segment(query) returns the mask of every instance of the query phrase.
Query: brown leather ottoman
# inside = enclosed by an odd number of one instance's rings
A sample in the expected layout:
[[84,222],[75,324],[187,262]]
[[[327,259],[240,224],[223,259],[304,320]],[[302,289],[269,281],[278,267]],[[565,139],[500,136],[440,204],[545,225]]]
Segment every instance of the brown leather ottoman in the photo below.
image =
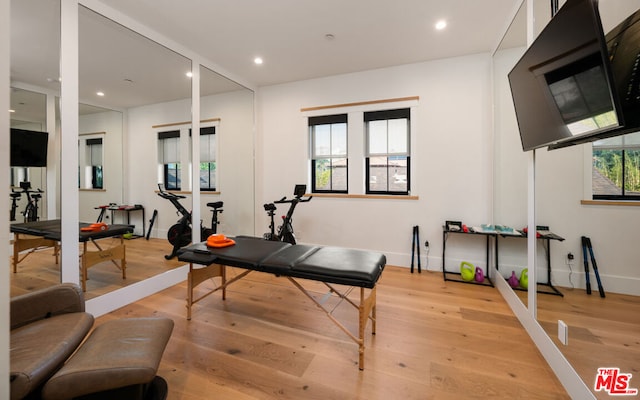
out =
[[97,327],[82,346],[67,362],[43,387],[42,396],[43,400],[124,398],[129,399],[166,399],[166,383],[162,378],[155,376],[165,348],[173,329],[173,320],[166,318],[128,318],[109,321]]

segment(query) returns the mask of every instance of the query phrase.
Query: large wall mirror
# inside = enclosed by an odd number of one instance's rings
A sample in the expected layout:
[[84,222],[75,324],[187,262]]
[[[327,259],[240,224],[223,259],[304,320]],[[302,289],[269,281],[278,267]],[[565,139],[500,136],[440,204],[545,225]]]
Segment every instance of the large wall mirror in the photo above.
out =
[[[82,115],[79,124],[79,218],[81,222],[94,222],[99,219],[108,224],[134,224],[133,236],[125,242],[127,253],[127,277],[123,280],[115,265],[107,262],[90,268],[86,294],[89,299],[145,280],[180,266],[177,260],[167,261],[163,256],[165,249],[154,247],[155,238],[145,239],[153,207],[149,201],[156,183],[155,138],[152,133],[152,125],[190,120],[191,82],[187,74],[191,69],[191,60],[84,6],[79,6],[79,98],[92,106],[94,113]],[[139,136],[153,139],[152,143],[139,145],[133,138]],[[157,262],[146,262],[157,251]],[[140,176],[146,184],[136,182],[129,186],[129,182],[137,181]],[[81,110],[89,107],[83,104]]]
[[[10,196],[11,213],[7,216],[12,224],[24,223],[28,220],[45,220],[57,217],[60,203],[60,194],[58,189],[59,137],[60,49],[60,0],[11,0],[10,105],[10,116],[12,132],[12,143],[24,146],[24,156],[5,172],[10,175],[11,188],[7,188],[6,196]],[[16,266],[17,272],[11,274],[11,296],[18,295],[37,288],[49,286],[60,281],[60,271],[54,260],[53,250],[49,250],[44,264],[39,263],[34,257],[25,259]],[[23,252],[18,259],[23,259],[27,252]],[[45,136],[34,134],[46,132]],[[43,161],[46,166],[37,166]],[[41,145],[34,145],[34,140]]]
[[[212,209],[205,204],[218,200],[223,201],[223,212],[219,219],[218,231],[230,235],[254,235],[254,197],[253,92],[242,86],[203,66],[200,66],[201,88],[200,114],[202,119],[201,127],[215,127],[215,135],[211,136],[207,147],[201,142],[200,170],[201,196],[201,215],[207,227],[212,225]],[[215,157],[215,172],[203,162]]]
[[[535,154],[535,206],[536,224],[548,226],[551,231],[563,237],[564,241],[552,241],[548,244],[538,241],[538,252],[536,256],[538,282],[547,280],[547,254],[551,263],[551,281],[565,296],[537,293],[537,320],[551,340],[574,368],[587,387],[593,389],[598,367],[606,366],[618,367],[622,371],[635,374],[637,370],[637,352],[631,350],[637,341],[637,334],[640,330],[640,321],[628,308],[638,306],[640,272],[635,268],[640,252],[630,245],[636,234],[634,220],[637,215],[637,207],[585,204],[582,200],[591,200],[593,168],[591,143],[553,151],[537,150]],[[505,62],[502,43],[494,55],[496,153],[495,186],[495,223],[526,225],[527,207],[527,154],[522,152],[506,75],[517,59]],[[581,236],[590,236],[607,296],[601,299],[591,271],[592,295],[586,295]],[[640,8],[640,1],[624,2],[600,1],[599,7],[605,33]],[[509,271],[527,263],[525,258],[517,258],[524,250],[502,244],[507,241],[500,241],[500,266]],[[539,33],[551,17],[551,6],[548,0],[531,0],[534,19],[533,36]],[[518,34],[525,38],[526,25],[515,24],[526,6],[525,1],[505,37],[513,36],[516,25]],[[560,318],[569,325],[568,346],[558,340],[558,322]],[[606,315],[600,311],[604,305],[609,311],[618,309],[626,316],[621,318]],[[527,305],[527,292],[517,291],[518,297]],[[593,391],[594,398],[607,398],[606,393]],[[568,261],[569,252],[575,257]]]
[[[101,304],[132,297],[129,292],[150,293],[182,275],[171,271],[183,270],[181,262],[164,259],[172,247],[167,240],[168,229],[177,221],[176,209],[167,201],[156,195],[161,178],[162,163],[159,157],[159,132],[177,129],[184,132],[185,142],[179,153],[185,186],[176,191],[185,196],[184,204],[187,209],[199,207],[203,222],[209,226],[211,215],[205,203],[223,199],[225,205],[219,229],[230,234],[254,234],[253,130],[254,126],[254,92],[196,63],[201,72],[201,126],[215,125],[218,141],[215,152],[216,173],[215,190],[202,190],[198,206],[191,203],[191,148],[192,60],[161,44],[163,37],[127,18],[127,27],[119,23],[122,15],[97,3],[87,2],[97,6],[98,12],[81,5],[78,10],[79,90],[78,174],[79,218],[80,222],[95,222],[101,215],[100,206],[115,205],[141,206],[145,212],[106,212],[102,217],[106,223],[129,223],[135,226],[133,239],[127,241],[127,279],[123,280],[116,267],[108,263],[90,268],[86,296],[93,310],[106,313],[111,306]],[[60,115],[56,107],[61,85],[59,78],[60,19],[60,0],[12,0],[12,58],[11,71],[17,100],[33,92],[46,94],[46,112],[54,114],[53,121],[38,121],[60,136]],[[43,190],[56,194],[51,207],[45,209],[42,219],[57,218],[68,194],[59,195],[59,144],[51,154],[54,158],[43,173]],[[42,282],[35,283],[19,269],[12,277],[24,285],[14,292],[12,279],[12,295],[42,286]],[[48,284],[60,281],[60,270],[51,257],[42,261],[54,275]],[[35,124],[35,119],[16,116],[16,124]],[[154,40],[137,33],[136,29],[149,33]],[[117,293],[130,287],[136,287],[123,296]],[[47,65],[56,66],[52,71],[40,72]],[[149,223],[155,210],[157,215],[152,228]],[[24,175],[25,171],[15,171],[16,178]],[[27,266],[31,260],[27,257],[21,265]],[[73,273],[79,266],[67,265]],[[27,73],[36,66],[38,71]]]
[[[520,229],[527,225],[527,155],[522,152],[511,94],[507,75],[525,51],[527,46],[527,22],[526,1],[523,1],[518,8],[514,17],[493,56],[494,109],[495,113],[494,118],[494,223]],[[526,265],[527,247],[526,240],[511,238],[500,241],[499,273],[506,279],[513,275],[520,277]],[[526,296],[520,297],[526,304]]]

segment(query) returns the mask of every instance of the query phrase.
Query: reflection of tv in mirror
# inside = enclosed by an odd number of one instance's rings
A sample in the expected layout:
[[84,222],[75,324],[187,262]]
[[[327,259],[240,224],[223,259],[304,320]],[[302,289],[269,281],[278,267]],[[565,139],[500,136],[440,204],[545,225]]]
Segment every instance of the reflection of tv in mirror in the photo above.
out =
[[611,68],[625,121],[625,130],[632,131],[640,129],[640,80],[638,76],[640,67],[639,63],[640,55],[640,10],[638,10],[609,32],[606,36],[606,40],[608,49]]
[[568,0],[544,29],[509,74],[509,78],[522,144],[524,151],[542,147],[558,148],[631,132],[640,129],[640,102],[637,98],[640,93],[637,82],[633,90],[629,78],[640,49],[637,31],[638,12],[631,16],[605,37],[600,20],[597,0]]
[[10,145],[10,166],[17,167],[46,167],[47,163],[47,155],[48,133],[44,132],[25,130],[21,129],[11,128]]

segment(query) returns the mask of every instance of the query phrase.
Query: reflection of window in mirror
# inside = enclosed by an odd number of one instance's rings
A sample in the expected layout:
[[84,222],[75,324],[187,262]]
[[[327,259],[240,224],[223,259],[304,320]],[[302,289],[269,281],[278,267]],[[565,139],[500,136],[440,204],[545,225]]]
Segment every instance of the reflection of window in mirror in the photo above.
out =
[[79,143],[79,189],[104,189],[104,164],[103,162],[104,158],[103,149],[104,133],[98,133],[94,134],[82,134]]
[[19,187],[20,182],[30,181],[29,172],[29,168],[25,167],[11,167],[11,175],[10,179],[11,179],[10,185],[13,187]]
[[171,131],[158,132],[158,181],[164,183],[164,187],[168,190],[181,190],[180,165],[181,165],[180,158],[180,130],[173,130]]
[[592,194],[594,200],[640,200],[640,132],[600,140],[593,143],[592,168]]
[[203,191],[217,191],[217,161],[216,126],[209,126],[207,127],[201,127],[200,132],[200,185],[200,189]]

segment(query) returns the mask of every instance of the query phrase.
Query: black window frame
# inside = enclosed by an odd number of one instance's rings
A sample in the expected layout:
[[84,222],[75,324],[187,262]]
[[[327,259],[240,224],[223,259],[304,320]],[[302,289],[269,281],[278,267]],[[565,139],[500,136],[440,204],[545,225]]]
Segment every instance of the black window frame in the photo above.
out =
[[[400,109],[382,110],[378,111],[364,112],[363,116],[365,128],[365,144],[366,148],[365,155],[365,193],[373,195],[409,195],[411,190],[411,149],[410,145],[411,139],[411,129],[410,125],[411,117],[411,108],[402,108]],[[395,119],[407,119],[407,130],[406,134],[407,146],[407,150],[406,155],[390,155],[390,152],[383,155],[371,155],[369,152],[369,122],[385,120],[392,120]],[[406,191],[389,190],[389,158],[398,156],[402,157],[406,157],[406,181],[407,179]],[[371,184],[370,165],[371,159],[377,157],[387,157],[387,190],[371,190]]]
[[[103,163],[100,165],[94,165],[92,157],[89,163],[91,166],[91,177],[92,189],[104,189],[104,167]],[[100,151],[102,152],[102,161],[104,161],[103,144],[103,138],[92,138],[86,140],[86,145],[89,149],[89,154],[93,155],[92,146],[99,146],[101,147]]]
[[[210,177],[212,173],[218,177],[217,174],[218,161],[217,159],[213,162],[204,162],[200,161],[199,170],[200,172],[204,171],[203,166],[204,164],[208,164],[206,170]],[[216,126],[212,126],[208,127],[200,127],[200,136],[211,135],[216,135]],[[211,192],[217,191],[217,178],[214,187],[203,187],[199,179],[198,179],[200,191]],[[190,138],[192,133],[192,129],[189,129]],[[216,164],[214,168],[210,168],[212,164]],[[216,139],[216,147],[217,145],[217,137]]]
[[[348,145],[348,114],[338,114],[318,116],[308,117],[308,126],[310,142],[311,176],[311,193],[331,193],[344,194],[348,193],[349,187],[349,168]],[[314,131],[314,127],[321,125],[332,125],[335,124],[346,124],[347,144],[346,152],[344,156],[334,157],[333,156],[320,158],[315,156],[314,146],[315,144]],[[346,159],[345,168],[346,185],[344,189],[333,189],[333,173],[330,174],[330,189],[318,189],[316,186],[316,172],[319,160],[329,160],[330,165],[329,168],[332,169],[333,167],[332,163],[333,159]]]
[[[181,190],[181,182],[180,178],[181,164],[180,162],[171,163],[167,163],[163,161],[163,174],[164,186],[166,190]],[[180,138],[180,130],[174,130],[170,131],[158,132],[158,140],[161,141],[166,139],[175,138]],[[175,182],[170,181],[170,171],[175,171]],[[170,164],[174,164],[177,166],[174,168],[170,168]]]
[[[640,193],[634,194],[628,194],[625,185],[627,174],[627,150],[639,151],[640,149],[636,146],[631,146],[627,147],[622,145],[620,146],[615,146],[599,148],[595,147],[592,149],[592,153],[597,150],[606,151],[619,151],[621,154],[621,194],[611,195],[613,194],[594,194],[592,188],[592,200],[611,200],[634,201],[640,201]],[[592,168],[595,168],[592,160]]]

